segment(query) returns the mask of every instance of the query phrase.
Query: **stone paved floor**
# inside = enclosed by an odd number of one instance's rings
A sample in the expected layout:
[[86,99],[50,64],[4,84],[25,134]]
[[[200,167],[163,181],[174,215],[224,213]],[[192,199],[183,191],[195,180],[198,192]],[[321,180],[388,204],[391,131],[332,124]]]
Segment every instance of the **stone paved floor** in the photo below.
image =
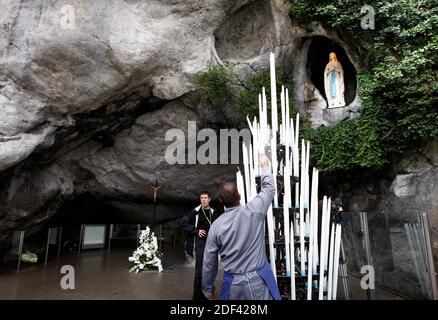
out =
[[[192,295],[194,264],[187,264],[179,251],[172,248],[163,249],[164,253],[163,264],[165,270],[161,273],[155,272],[141,273],[137,274],[128,272],[128,258],[132,249],[122,248],[113,248],[110,253],[104,250],[93,250],[83,251],[80,255],[62,257],[58,263],[54,258],[44,268],[44,265],[26,266],[18,273],[11,271],[0,273],[0,299],[130,299],[134,300],[141,299],[175,299],[190,300]],[[75,269],[76,288],[72,290],[63,290],[60,285],[61,278],[65,275],[60,273],[62,265],[72,265]],[[366,292],[360,289],[359,280],[353,277],[349,277],[353,299],[366,299]],[[400,299],[387,292],[376,289],[376,299]],[[338,286],[338,298],[343,299],[342,286],[341,281]],[[222,276],[220,271],[216,281],[216,287],[220,287]]]
[[[164,270],[162,273],[154,272],[141,273],[135,274],[128,271],[128,258],[131,252],[129,249],[112,249],[110,253],[102,250],[94,250],[84,251],[78,256],[64,257],[58,262],[50,260],[46,267],[42,265],[32,266],[26,266],[18,273],[12,271],[0,273],[0,299],[191,299],[193,282],[194,264],[185,263],[184,258],[175,253],[165,254],[163,261]],[[72,290],[63,290],[60,285],[61,278],[65,275],[60,273],[62,265],[72,265],[75,270],[76,289]]]

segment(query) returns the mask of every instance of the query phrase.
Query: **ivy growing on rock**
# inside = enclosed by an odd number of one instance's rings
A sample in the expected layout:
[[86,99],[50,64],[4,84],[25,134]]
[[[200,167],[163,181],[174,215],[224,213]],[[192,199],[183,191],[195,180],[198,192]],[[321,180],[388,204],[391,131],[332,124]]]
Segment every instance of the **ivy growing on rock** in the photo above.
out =
[[206,70],[198,75],[194,83],[202,88],[202,98],[204,101],[213,100],[225,100],[233,104],[235,103],[237,98],[239,85],[237,76],[228,68],[222,65],[216,65],[210,62]]
[[[253,73],[250,77],[242,81],[238,77],[232,70],[222,65],[215,65],[210,63],[205,71],[200,74],[195,80],[195,84],[202,88],[202,99],[212,101],[226,101],[230,103],[237,112],[244,116],[248,115],[251,120],[254,116],[258,116],[259,94],[265,86],[268,103],[268,110],[270,110],[270,74],[268,69],[262,69]],[[299,111],[292,98],[292,82],[287,73],[283,68],[276,68],[277,88],[277,92],[280,93],[282,85],[289,90],[290,115],[294,115]]]
[[358,75],[362,110],[360,118],[346,121],[328,128],[323,127],[315,130],[307,128],[303,130],[304,136],[312,141],[312,155],[317,167],[324,171],[331,171],[361,168],[370,168],[377,169],[406,155],[421,151],[426,142],[438,137],[437,70],[438,28],[438,6],[433,1],[393,0],[370,0],[365,3],[374,7],[375,13],[375,30],[363,30],[360,25],[362,1],[350,0],[297,0],[291,5],[291,17],[305,23],[317,20],[327,28],[337,31],[358,53],[366,67]]

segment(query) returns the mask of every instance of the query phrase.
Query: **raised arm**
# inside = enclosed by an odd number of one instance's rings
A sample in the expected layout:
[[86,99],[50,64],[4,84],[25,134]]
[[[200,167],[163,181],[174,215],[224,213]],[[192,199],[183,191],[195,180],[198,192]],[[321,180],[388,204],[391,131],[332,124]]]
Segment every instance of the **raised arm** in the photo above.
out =
[[204,253],[202,272],[202,289],[205,296],[210,299],[212,298],[214,283],[217,274],[218,266],[218,253],[219,247],[217,241],[215,229],[213,224],[208,234],[205,248]]
[[260,158],[260,164],[262,169],[261,180],[261,190],[256,197],[245,205],[253,212],[260,213],[265,216],[267,212],[269,207],[272,202],[275,195],[276,188],[274,184],[274,180],[270,168],[270,161],[266,155],[262,155]]

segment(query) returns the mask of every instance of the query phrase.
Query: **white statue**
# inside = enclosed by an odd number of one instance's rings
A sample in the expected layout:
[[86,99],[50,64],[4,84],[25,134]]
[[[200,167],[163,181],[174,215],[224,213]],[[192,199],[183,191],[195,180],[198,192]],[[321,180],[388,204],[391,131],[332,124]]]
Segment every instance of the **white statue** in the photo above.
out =
[[328,103],[328,108],[341,107],[345,106],[344,91],[344,74],[343,69],[334,52],[331,52],[329,56],[330,60],[326,66],[324,74],[324,83],[325,91]]

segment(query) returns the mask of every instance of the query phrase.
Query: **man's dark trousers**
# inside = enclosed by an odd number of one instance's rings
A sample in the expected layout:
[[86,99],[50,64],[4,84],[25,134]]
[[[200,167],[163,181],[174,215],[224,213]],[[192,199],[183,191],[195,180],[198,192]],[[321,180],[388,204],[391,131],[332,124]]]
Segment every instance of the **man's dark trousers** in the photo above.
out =
[[197,236],[195,238],[195,252],[196,256],[195,271],[195,275],[193,295],[193,300],[208,300],[205,296],[202,291],[202,272],[203,260],[204,250],[206,242],[206,237],[205,235],[202,239]]

